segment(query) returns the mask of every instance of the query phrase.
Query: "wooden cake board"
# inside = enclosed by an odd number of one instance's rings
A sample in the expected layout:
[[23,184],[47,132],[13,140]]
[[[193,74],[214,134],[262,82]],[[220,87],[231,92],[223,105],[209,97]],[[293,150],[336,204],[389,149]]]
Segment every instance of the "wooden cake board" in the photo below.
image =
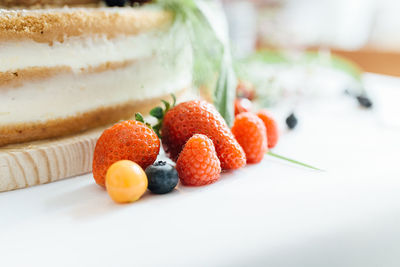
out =
[[[101,127],[68,137],[64,137],[15,145],[11,145],[0,148],[0,192],[8,191],[51,182],[91,172],[94,150],[97,141],[103,131],[113,124],[107,126]],[[180,102],[186,100],[201,97],[194,93],[187,87],[175,94]],[[150,109],[161,102],[158,100],[147,103],[139,109],[145,116],[145,120],[152,120],[148,115]],[[170,94],[159,98],[172,102]]]
[[97,140],[105,128],[103,127],[72,136],[16,145],[12,145],[0,148],[0,192],[23,188],[35,185],[47,183],[91,172],[94,148]]

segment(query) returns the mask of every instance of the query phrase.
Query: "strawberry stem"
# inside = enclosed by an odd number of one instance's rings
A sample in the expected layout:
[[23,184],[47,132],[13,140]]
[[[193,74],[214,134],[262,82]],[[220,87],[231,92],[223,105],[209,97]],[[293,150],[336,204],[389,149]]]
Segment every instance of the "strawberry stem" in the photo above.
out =
[[176,105],[177,100],[175,95],[173,94],[171,94],[171,96],[173,100],[172,107],[175,107]]
[[141,113],[135,113],[135,120],[140,122],[145,123],[144,120],[144,119]]
[[273,157],[287,161],[292,163],[298,165],[315,170],[320,171],[324,171],[324,170],[317,168],[313,166],[309,165],[305,163],[300,162],[296,160],[285,157],[281,155],[276,154],[270,151],[266,153]]
[[135,113],[135,120],[143,123],[148,127],[151,129],[152,129],[152,125],[151,127],[150,123],[146,122],[144,119],[142,114],[140,113]]
[[156,132],[157,136],[161,139],[161,135],[160,130],[161,130],[164,117],[168,111],[176,105],[176,98],[174,94],[171,94],[172,102],[172,104],[167,101],[163,100],[160,101],[165,105],[165,109],[161,108],[163,107],[158,106],[154,108],[150,111],[150,115],[155,118],[157,119],[157,124],[152,127],[155,132]]

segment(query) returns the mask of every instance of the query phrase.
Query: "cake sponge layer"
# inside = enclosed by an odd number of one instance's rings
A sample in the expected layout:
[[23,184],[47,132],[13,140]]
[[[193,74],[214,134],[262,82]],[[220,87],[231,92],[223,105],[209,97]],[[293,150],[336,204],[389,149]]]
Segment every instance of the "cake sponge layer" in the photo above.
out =
[[21,6],[28,7],[38,5],[49,5],[54,6],[75,5],[80,5],[93,4],[101,2],[101,0],[2,0],[1,2],[0,0],[0,5],[8,7]]
[[[72,134],[93,128],[109,124],[121,120],[132,119],[135,113],[147,114],[151,109],[160,104],[160,99],[169,99],[171,95],[164,95],[142,101],[137,101],[133,100],[119,105],[101,107],[97,109],[77,114],[73,116],[56,119],[52,119],[42,122],[38,121],[19,124],[12,124],[6,127],[0,127],[0,146],[11,144],[40,140]],[[174,92],[178,97],[186,91],[185,88]]]
[[65,38],[76,36],[99,34],[105,34],[109,39],[122,34],[129,35],[133,35],[160,28],[163,29],[167,28],[172,24],[173,15],[168,12],[153,8],[136,8],[126,7],[124,8],[71,8],[49,9],[27,10],[0,10],[0,41],[20,40],[29,39],[39,42],[52,44],[54,42],[63,42]]

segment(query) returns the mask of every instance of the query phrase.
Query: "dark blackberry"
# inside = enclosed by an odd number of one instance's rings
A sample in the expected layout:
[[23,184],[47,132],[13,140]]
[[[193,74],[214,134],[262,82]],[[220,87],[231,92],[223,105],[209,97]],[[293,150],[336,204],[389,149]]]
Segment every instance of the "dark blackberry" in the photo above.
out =
[[369,97],[368,97],[364,95],[361,95],[357,96],[357,99],[360,105],[361,106],[368,109],[371,108],[372,108],[373,104]]
[[288,127],[288,128],[292,130],[293,129],[297,126],[298,122],[298,121],[294,113],[291,113],[286,119],[286,123]]
[[125,6],[126,0],[105,0],[106,5],[110,7],[112,7],[116,6],[121,7]]

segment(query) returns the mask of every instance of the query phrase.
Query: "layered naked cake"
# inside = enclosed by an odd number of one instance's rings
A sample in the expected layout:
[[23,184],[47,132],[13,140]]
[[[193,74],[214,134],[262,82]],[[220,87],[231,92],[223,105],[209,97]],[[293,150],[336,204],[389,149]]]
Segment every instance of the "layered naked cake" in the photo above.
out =
[[0,5],[6,7],[21,7],[21,6],[30,8],[34,6],[40,6],[38,7],[45,5],[55,6],[74,5],[99,4],[99,0],[1,0]]
[[[192,49],[184,31],[173,23],[173,15],[165,11],[150,6],[117,8],[95,7],[75,7],[22,9],[16,8],[0,9],[0,146],[69,135],[131,117],[136,112],[146,112],[163,98],[172,93],[178,94],[191,86],[192,78]],[[97,1],[81,1],[69,0],[71,4]],[[38,1],[20,1],[22,4]]]

